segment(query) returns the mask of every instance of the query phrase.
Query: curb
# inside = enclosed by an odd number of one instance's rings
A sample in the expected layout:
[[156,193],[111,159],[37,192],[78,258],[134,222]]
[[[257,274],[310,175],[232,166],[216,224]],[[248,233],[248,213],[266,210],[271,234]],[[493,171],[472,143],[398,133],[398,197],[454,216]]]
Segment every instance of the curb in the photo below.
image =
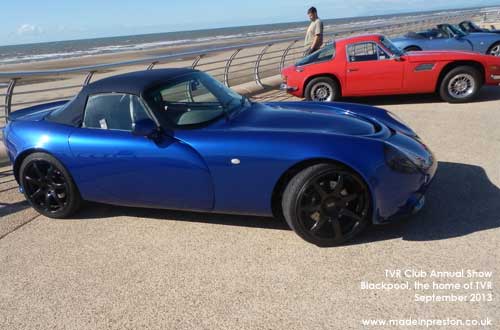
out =
[[267,77],[262,79],[263,87],[257,85],[254,81],[233,86],[231,86],[232,89],[241,94],[249,96],[253,96],[270,90],[278,88],[281,82],[281,75],[275,75],[277,76]]

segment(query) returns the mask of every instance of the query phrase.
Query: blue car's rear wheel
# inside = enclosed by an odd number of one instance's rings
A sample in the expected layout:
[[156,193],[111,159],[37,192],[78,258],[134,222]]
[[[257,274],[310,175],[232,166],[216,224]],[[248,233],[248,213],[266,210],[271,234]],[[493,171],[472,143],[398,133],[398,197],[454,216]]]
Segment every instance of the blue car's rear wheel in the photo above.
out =
[[81,197],[71,177],[62,164],[52,156],[45,153],[34,153],[27,156],[23,161],[20,167],[19,175],[20,183],[26,198],[35,210],[44,215],[53,218],[64,218],[69,216],[78,210],[81,202]]
[[422,51],[422,49],[416,46],[408,46],[410,47],[406,47],[404,50],[405,52],[416,51]]
[[307,241],[320,246],[335,246],[351,239],[363,230],[370,221],[371,202],[369,189],[360,176],[348,169],[334,164],[319,164],[310,167],[297,174],[290,182],[285,190],[282,203],[283,213],[288,224],[297,234]]

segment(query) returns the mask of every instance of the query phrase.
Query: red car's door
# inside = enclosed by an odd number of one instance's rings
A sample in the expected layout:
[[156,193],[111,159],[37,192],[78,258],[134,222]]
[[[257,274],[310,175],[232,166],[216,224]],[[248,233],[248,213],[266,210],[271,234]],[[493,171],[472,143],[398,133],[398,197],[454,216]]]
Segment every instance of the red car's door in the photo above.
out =
[[400,92],[403,85],[403,76],[405,64],[404,60],[399,61],[391,58],[376,42],[362,42],[349,45],[346,49],[347,53],[346,76],[346,85],[344,89],[344,95],[361,95],[380,94]]

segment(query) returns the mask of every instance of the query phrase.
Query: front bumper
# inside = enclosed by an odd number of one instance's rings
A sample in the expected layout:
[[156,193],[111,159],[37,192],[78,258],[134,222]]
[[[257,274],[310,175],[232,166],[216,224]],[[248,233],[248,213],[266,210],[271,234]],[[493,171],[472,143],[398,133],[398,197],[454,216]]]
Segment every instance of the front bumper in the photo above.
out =
[[290,93],[290,92],[294,92],[298,90],[298,87],[296,87],[288,86],[287,84],[283,83],[281,84],[280,85],[280,90]]
[[390,216],[378,214],[376,219],[375,219],[374,223],[381,224],[397,222],[417,213],[424,207],[426,200],[425,194],[432,183],[438,168],[438,163],[435,159],[432,165],[425,173],[420,174],[420,185],[417,189],[412,192],[408,193],[406,201],[399,206]]

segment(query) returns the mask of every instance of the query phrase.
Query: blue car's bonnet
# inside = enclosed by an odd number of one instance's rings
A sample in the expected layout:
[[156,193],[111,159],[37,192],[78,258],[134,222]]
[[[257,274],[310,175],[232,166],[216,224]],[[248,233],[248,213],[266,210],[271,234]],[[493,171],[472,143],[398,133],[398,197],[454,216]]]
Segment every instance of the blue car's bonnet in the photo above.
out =
[[342,109],[334,108],[330,106],[316,106],[312,109],[282,104],[273,104],[271,103],[267,105],[263,104],[255,104],[248,111],[244,111],[241,115],[236,117],[231,126],[234,129],[283,131],[292,132],[319,132],[357,136],[366,136],[375,134],[380,129],[380,125],[375,122],[349,113]]

